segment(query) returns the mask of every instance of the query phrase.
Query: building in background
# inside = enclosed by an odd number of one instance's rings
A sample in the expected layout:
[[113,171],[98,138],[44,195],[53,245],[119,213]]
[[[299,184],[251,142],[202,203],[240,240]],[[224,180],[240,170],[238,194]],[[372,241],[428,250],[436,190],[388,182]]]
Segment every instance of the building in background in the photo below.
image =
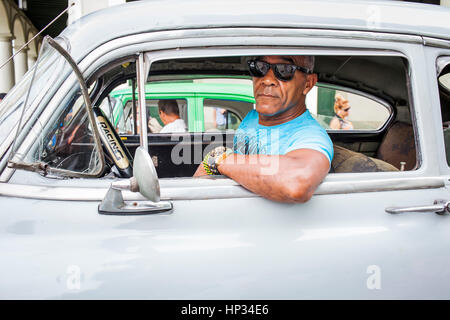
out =
[[[38,33],[37,29],[30,20],[19,5],[24,5],[21,0],[18,4],[11,0],[0,0],[0,66],[9,59],[13,54]],[[0,92],[7,92],[13,87],[15,83],[19,81],[26,72],[35,62],[37,58],[41,38],[37,38],[24,48],[7,64],[0,69]]]
[[25,47],[8,63],[0,68],[0,92],[7,92],[19,81],[32,65],[36,62],[41,44],[44,36],[48,35],[55,37],[69,24],[78,19],[82,16],[94,11],[126,2],[126,0],[54,0],[50,1],[38,0],[0,0],[0,66],[6,61],[40,31],[46,27],[51,21],[67,8],[70,3],[74,3],[69,12],[61,17],[50,26],[40,35]]

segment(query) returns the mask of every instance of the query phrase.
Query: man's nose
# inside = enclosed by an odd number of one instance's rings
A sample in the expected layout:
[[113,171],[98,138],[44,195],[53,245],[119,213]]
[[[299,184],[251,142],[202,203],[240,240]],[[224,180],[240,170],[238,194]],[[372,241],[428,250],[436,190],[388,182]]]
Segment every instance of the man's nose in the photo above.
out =
[[269,70],[263,78],[263,84],[267,86],[272,86],[277,85],[277,80],[271,67]]

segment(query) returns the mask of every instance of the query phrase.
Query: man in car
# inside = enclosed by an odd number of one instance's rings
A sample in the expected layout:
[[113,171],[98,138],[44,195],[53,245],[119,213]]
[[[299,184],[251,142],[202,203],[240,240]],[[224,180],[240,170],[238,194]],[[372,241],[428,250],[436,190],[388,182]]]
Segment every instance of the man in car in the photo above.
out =
[[159,100],[158,104],[160,120],[164,123],[164,127],[161,129],[160,133],[186,132],[187,128],[184,120],[180,118],[179,113],[179,108],[176,100],[170,99],[172,100]]
[[231,178],[247,189],[269,199],[284,202],[306,202],[311,198],[315,190],[328,173],[333,156],[333,144],[326,132],[311,115],[305,105],[306,94],[312,89],[317,81],[317,75],[313,73],[314,57],[306,56],[264,56],[249,61],[248,65],[253,81],[254,96],[256,101],[255,110],[250,111],[242,122],[235,135],[233,150],[222,147],[216,148],[207,154],[197,170],[194,176],[209,174],[222,174]]

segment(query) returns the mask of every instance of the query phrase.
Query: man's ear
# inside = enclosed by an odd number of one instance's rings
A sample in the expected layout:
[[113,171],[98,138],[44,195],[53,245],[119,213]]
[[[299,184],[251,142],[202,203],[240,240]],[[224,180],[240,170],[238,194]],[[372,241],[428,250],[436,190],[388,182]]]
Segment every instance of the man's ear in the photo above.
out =
[[305,95],[312,89],[317,82],[318,81],[318,77],[316,73],[307,75],[306,81],[306,85],[304,90],[303,93]]

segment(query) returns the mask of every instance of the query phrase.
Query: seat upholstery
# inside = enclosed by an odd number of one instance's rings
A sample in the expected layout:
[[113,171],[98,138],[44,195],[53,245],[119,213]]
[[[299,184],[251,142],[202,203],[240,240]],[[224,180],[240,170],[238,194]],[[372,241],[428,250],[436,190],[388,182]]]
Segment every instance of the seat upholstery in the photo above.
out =
[[411,170],[415,168],[416,164],[416,152],[413,127],[409,124],[402,122],[395,122],[388,131],[380,144],[376,157],[377,158],[389,163],[399,169],[401,168],[401,162],[406,162],[404,170]]
[[398,171],[398,169],[392,165],[388,163],[381,160],[369,157],[361,153],[355,152],[347,149],[340,146],[334,145],[334,156],[331,167],[332,167],[332,172],[338,173],[359,172],[369,172],[392,171]]

